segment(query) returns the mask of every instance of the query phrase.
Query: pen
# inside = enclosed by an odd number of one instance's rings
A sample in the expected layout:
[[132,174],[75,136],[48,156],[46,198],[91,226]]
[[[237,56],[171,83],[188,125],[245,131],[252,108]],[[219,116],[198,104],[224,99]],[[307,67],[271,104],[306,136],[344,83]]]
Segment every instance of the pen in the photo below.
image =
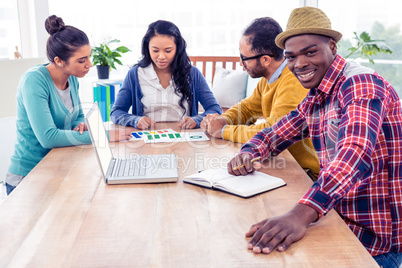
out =
[[[251,163],[252,163],[261,159],[261,157],[255,157],[257,158],[253,158],[251,161]],[[241,168],[242,167],[244,167],[244,164],[241,165],[236,167],[232,170],[237,170]]]

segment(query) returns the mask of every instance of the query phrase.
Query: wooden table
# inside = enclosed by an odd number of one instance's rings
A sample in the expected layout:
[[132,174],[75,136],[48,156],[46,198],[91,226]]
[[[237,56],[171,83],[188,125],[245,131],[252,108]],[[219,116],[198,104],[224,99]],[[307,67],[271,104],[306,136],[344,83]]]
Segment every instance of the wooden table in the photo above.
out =
[[[377,267],[376,263],[354,235],[334,211],[309,228],[304,239],[292,245],[286,252],[280,253],[276,251],[268,255],[254,254],[246,249],[248,239],[244,235],[251,225],[265,218],[279,215],[289,210],[313,183],[287,151],[275,158],[264,163],[266,173],[283,178],[287,182],[287,186],[247,199],[181,182],[183,177],[203,169],[224,166],[239,150],[241,145],[213,138],[209,141],[193,143],[172,143],[144,144],[143,141],[112,143],[115,156],[127,156],[134,153],[146,154],[174,153],[178,156],[179,178],[178,183],[126,185],[104,185],[92,145],[53,149],[0,206],[0,267],[215,267]],[[176,124],[158,124],[158,128],[176,128]]]

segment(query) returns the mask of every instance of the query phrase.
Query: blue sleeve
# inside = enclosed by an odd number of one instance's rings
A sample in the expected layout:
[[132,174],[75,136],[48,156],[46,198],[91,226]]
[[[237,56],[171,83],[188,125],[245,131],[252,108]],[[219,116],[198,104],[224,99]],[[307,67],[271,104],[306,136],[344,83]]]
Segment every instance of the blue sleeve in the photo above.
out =
[[[201,73],[196,67],[192,67],[192,74],[191,72],[192,80],[192,84],[194,95],[195,100],[192,104],[196,106],[196,113],[192,115],[192,119],[197,123],[197,127],[200,127],[201,120],[208,114],[213,114],[215,113],[222,114],[222,110],[209,87],[205,79]],[[203,107],[204,113],[198,115],[198,101]]]
[[[123,84],[118,93],[117,97],[113,106],[111,110],[110,117],[113,123],[125,126],[131,126],[137,129],[137,124],[139,120],[142,116],[142,110],[141,101],[138,97],[137,91],[140,90],[139,85],[137,73],[137,68],[132,68],[128,73],[124,80]],[[127,113],[132,106],[132,114]]]
[[66,121],[66,128],[64,129],[58,128],[55,123],[55,118],[52,116],[59,116],[64,112],[61,106],[54,106],[51,110],[49,101],[51,97],[48,90],[50,84],[41,76],[32,74],[28,74],[22,86],[23,88],[22,93],[23,105],[31,127],[37,139],[42,147],[49,149],[59,147],[87,144],[91,143],[88,131],[86,131],[82,134],[71,129],[72,125]]

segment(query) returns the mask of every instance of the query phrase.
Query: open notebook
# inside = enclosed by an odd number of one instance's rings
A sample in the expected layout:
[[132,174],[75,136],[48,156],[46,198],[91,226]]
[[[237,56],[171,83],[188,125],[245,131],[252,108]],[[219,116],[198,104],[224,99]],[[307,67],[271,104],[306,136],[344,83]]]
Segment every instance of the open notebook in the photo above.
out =
[[94,104],[86,116],[86,121],[92,142],[95,149],[99,164],[106,183],[111,184],[140,183],[176,182],[178,178],[177,162],[175,154],[144,155],[128,158],[114,158],[110,146],[106,132],[97,103]]
[[243,176],[236,176],[229,174],[226,168],[222,168],[220,169],[210,169],[191,175],[185,177],[183,181],[189,183],[209,188],[223,191],[232,194],[246,198],[286,185],[286,184],[282,179],[260,172],[256,171]]

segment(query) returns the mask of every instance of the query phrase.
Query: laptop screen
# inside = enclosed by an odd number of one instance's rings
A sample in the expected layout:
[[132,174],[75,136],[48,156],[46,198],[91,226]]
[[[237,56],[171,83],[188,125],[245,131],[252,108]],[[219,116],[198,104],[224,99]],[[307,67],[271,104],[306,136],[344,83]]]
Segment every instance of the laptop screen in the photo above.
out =
[[97,103],[95,103],[87,114],[86,119],[87,124],[89,133],[91,137],[92,143],[96,151],[98,158],[100,164],[104,175],[105,176],[112,158],[113,156],[110,148],[108,139],[101,115]]

